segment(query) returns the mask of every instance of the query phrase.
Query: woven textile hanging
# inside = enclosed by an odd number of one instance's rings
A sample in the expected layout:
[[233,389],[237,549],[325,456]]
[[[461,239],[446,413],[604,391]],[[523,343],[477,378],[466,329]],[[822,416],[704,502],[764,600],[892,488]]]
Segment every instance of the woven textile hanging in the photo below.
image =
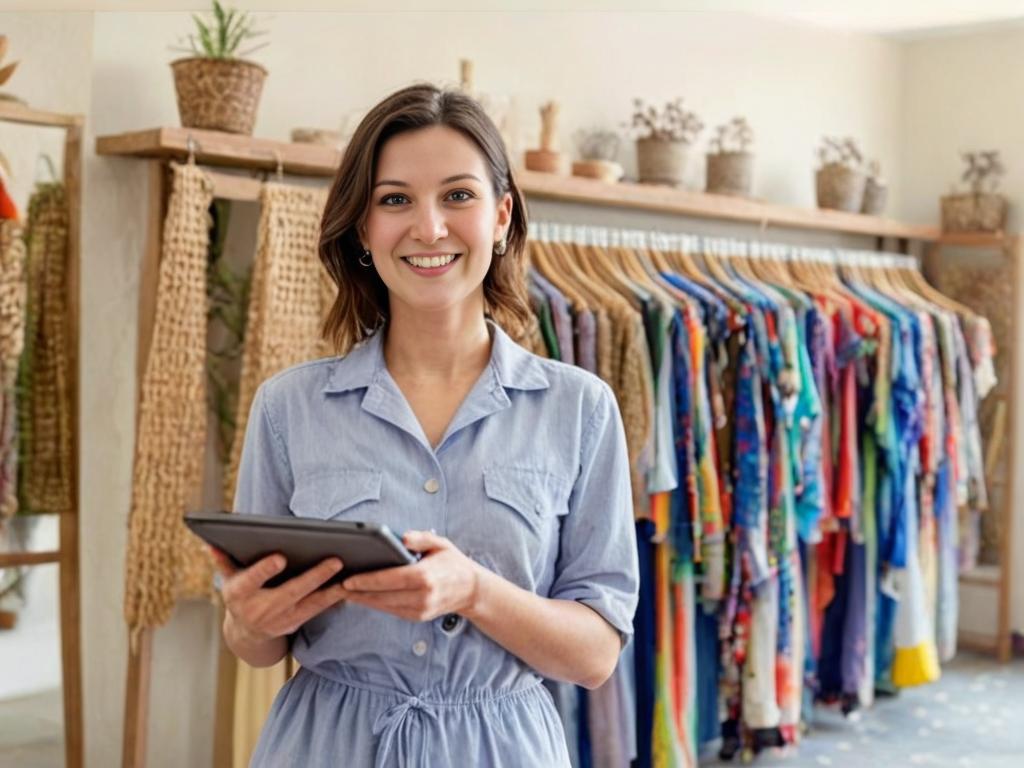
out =
[[71,510],[71,460],[72,434],[69,380],[67,294],[68,210],[64,187],[61,183],[39,184],[29,202],[25,239],[27,247],[26,275],[27,285],[25,336],[19,388],[23,394],[18,405],[20,466],[19,490],[21,513],[63,513]]
[[0,521],[14,515],[18,508],[17,488],[18,426],[15,385],[17,380],[18,368],[24,345],[24,325],[27,288],[25,274],[26,253],[20,224],[13,220],[0,220]]
[[[262,381],[290,365],[332,354],[329,345],[320,338],[321,324],[336,296],[336,288],[317,257],[320,223],[328,191],[267,182],[262,186],[258,246],[253,268],[238,401],[237,417],[230,463],[225,474],[225,509],[233,509],[235,486],[247,421],[255,391]],[[233,766],[243,768],[247,765],[275,695],[297,668],[289,655],[272,667],[255,669],[238,659],[235,678],[232,741]]]
[[206,279],[209,239],[209,208],[213,198],[213,184],[195,164],[171,164],[172,184],[163,234],[153,338],[141,388],[126,569],[125,614],[133,649],[140,629],[165,624],[178,598],[212,595],[212,565],[203,543],[187,531],[181,519],[202,481],[207,419],[205,358],[207,340]]
[[265,183],[261,191],[261,211],[256,259],[253,266],[250,300],[244,343],[235,433],[229,466],[225,475],[225,509],[232,509],[238,469],[247,421],[255,392],[261,382],[287,366],[331,355],[330,345],[321,339],[321,324],[336,295],[336,288],[318,258],[320,221],[327,197],[326,189],[301,187],[278,183]]

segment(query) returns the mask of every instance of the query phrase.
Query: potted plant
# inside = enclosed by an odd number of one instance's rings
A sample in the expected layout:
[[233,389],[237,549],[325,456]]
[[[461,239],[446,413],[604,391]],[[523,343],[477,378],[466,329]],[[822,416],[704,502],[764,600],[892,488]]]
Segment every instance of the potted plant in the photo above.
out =
[[643,100],[638,98],[634,102],[634,111],[631,123],[627,125],[636,142],[638,171],[638,177],[641,183],[665,184],[679,187],[682,183],[688,149],[703,128],[703,124],[694,113],[685,109],[681,97],[667,103],[660,111],[652,105],[645,107]]
[[179,112],[183,126],[224,131],[248,135],[252,134],[259,99],[267,72],[262,66],[242,58],[263,47],[266,43],[240,50],[243,43],[250,42],[266,33],[254,30],[250,16],[235,9],[225,10],[217,0],[213,0],[213,18],[205,21],[193,14],[197,32],[188,36],[189,47],[176,49],[195,54],[172,62]]
[[623,175],[623,168],[616,160],[620,139],[619,135],[612,131],[597,129],[593,130],[579,130],[573,136],[581,159],[572,163],[572,175],[598,179],[610,183],[617,183]]
[[816,173],[816,189],[817,203],[820,208],[832,209],[850,212],[860,212],[862,206],[867,177],[862,169],[863,157],[853,138],[839,139],[826,136],[818,152],[820,166]]
[[745,197],[750,196],[754,156],[749,150],[753,141],[753,131],[744,117],[735,117],[728,123],[718,126],[715,134],[710,143],[710,151],[706,157],[706,191],[710,193]]
[[960,180],[969,185],[970,193],[957,193],[954,188],[953,194],[941,197],[942,226],[945,231],[999,232],[1003,229],[1006,221],[1008,204],[1007,199],[996,191],[1005,170],[997,150],[962,153],[962,157],[967,166]]
[[[6,84],[17,68],[19,62],[15,61],[0,67],[0,86]],[[7,54],[8,40],[6,35],[0,35],[0,64]],[[7,93],[0,93],[0,100],[12,101],[24,104],[24,101],[18,97]]]
[[868,165],[868,171],[861,210],[863,214],[878,216],[883,213],[887,202],[888,192],[888,185],[881,173],[880,163],[876,160],[872,160]]

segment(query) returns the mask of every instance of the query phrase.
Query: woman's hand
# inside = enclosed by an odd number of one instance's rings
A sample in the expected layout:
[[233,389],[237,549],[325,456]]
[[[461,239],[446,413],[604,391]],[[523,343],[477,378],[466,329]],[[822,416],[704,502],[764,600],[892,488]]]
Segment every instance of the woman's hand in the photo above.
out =
[[225,621],[231,620],[235,630],[248,641],[258,643],[291,634],[307,621],[344,599],[346,593],[340,584],[317,591],[321,585],[341,570],[342,564],[339,558],[329,558],[295,577],[274,588],[263,587],[266,582],[286,566],[285,558],[279,554],[270,555],[243,569],[236,568],[225,554],[212,547],[211,551],[218,570],[225,578],[221,591],[226,611]]
[[403,542],[411,551],[424,553],[422,559],[416,563],[353,576],[344,581],[346,599],[350,602],[389,613],[412,622],[428,621],[447,613],[463,613],[471,609],[478,593],[481,566],[464,554],[449,539],[430,532],[410,531],[403,536]]

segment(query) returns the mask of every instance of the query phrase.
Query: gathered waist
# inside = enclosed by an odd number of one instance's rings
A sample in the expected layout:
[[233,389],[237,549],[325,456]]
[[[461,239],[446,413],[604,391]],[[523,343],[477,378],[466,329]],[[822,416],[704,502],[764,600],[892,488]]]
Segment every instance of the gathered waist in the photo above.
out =
[[339,665],[328,668],[320,666],[316,668],[300,667],[298,674],[307,673],[319,676],[338,684],[358,689],[384,697],[406,701],[410,700],[433,707],[456,707],[500,701],[543,691],[542,680],[538,677],[524,678],[523,684],[515,687],[497,689],[481,687],[468,687],[456,693],[449,694],[434,690],[413,693],[401,688],[367,680],[354,669],[343,665]]

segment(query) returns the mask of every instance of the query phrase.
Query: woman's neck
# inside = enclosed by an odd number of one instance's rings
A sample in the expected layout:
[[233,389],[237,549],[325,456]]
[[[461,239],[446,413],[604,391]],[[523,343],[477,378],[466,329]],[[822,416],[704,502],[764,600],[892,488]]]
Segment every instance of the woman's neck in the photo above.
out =
[[491,340],[489,331],[482,312],[473,312],[469,318],[453,312],[427,318],[399,311],[393,312],[387,326],[387,333],[384,343],[384,357],[389,371],[394,378],[421,380],[427,378],[437,381],[456,381],[468,376],[474,378],[483,370],[490,358]]

